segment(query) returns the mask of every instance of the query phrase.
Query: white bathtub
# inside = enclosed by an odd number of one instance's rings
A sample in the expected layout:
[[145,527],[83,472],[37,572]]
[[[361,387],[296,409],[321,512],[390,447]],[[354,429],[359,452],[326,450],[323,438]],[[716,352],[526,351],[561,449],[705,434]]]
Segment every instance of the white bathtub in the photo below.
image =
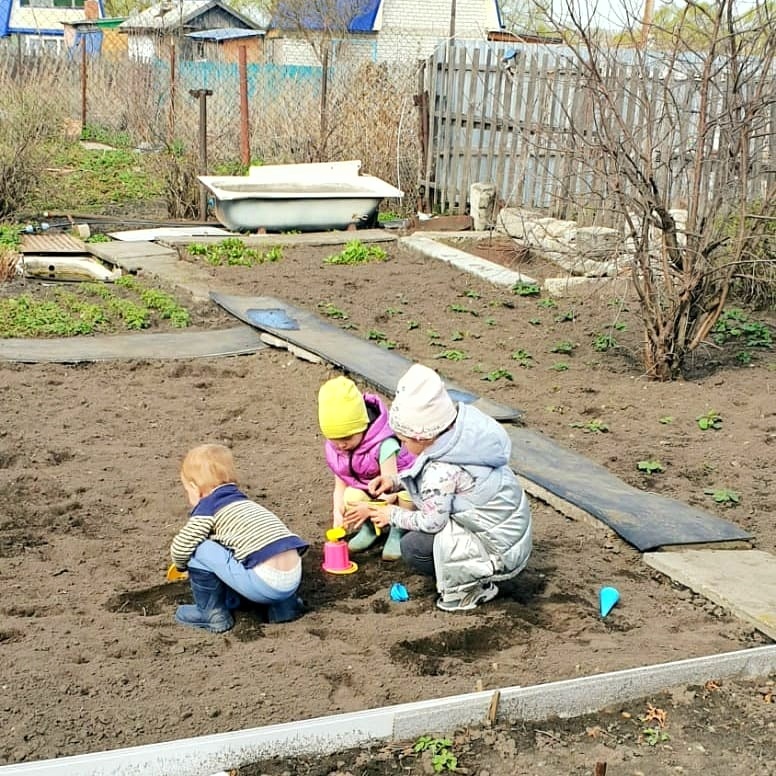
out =
[[354,160],[341,162],[256,166],[251,167],[247,176],[199,176],[200,181],[212,195],[216,217],[227,228],[233,231],[321,231],[371,225],[375,220],[379,204],[385,198],[402,198],[403,192],[379,178],[360,174],[361,161]]

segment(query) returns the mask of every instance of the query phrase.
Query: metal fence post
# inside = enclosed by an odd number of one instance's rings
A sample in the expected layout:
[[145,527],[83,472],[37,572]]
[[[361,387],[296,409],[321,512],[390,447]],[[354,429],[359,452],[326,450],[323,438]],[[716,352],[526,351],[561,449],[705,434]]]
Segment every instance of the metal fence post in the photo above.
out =
[[[199,99],[199,155],[201,174],[206,176],[207,172],[207,106],[206,99],[213,94],[212,90],[206,89],[194,89],[189,92],[192,97]],[[207,220],[207,192],[204,186],[200,183],[200,220],[204,222]]]

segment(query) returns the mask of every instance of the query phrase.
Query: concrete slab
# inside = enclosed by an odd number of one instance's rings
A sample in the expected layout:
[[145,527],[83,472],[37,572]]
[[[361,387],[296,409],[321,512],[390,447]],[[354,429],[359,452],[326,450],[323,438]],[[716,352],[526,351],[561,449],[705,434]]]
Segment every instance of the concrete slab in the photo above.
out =
[[177,251],[172,248],[148,241],[127,242],[123,241],[85,243],[86,248],[91,254],[112,265],[117,266],[127,272],[134,273],[144,270],[152,271],[161,264],[167,264],[176,263],[179,259]]
[[643,559],[647,564],[748,622],[758,630],[771,638],[776,640],[776,557],[765,552],[756,550],[722,550],[706,549],[644,554]]
[[536,283],[535,279],[521,273],[507,269],[500,265],[456,248],[441,243],[427,236],[414,234],[401,238],[400,242],[407,247],[425,256],[443,261],[462,270],[483,278],[497,285],[510,287],[519,282],[526,283]]

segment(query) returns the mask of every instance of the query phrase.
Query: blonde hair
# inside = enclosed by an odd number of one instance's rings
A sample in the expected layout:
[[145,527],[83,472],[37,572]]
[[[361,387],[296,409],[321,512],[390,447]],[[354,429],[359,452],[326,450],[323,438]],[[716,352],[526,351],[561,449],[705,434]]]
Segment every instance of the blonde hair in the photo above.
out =
[[214,444],[203,444],[191,449],[184,458],[181,468],[181,479],[194,483],[202,492],[208,492],[221,485],[236,482],[236,474],[233,456],[231,450],[224,445]]

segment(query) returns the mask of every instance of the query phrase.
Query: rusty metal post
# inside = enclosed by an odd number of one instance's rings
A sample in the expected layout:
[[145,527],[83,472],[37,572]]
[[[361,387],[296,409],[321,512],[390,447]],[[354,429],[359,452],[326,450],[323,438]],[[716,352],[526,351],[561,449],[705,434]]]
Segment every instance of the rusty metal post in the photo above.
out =
[[238,51],[239,92],[240,104],[240,155],[242,164],[248,168],[250,164],[249,126],[248,103],[247,68],[247,50],[245,45],[240,45]]
[[[207,106],[206,99],[213,94],[212,90],[206,89],[195,89],[189,91],[190,95],[199,100],[199,155],[201,174],[206,176],[207,172]],[[207,220],[207,192],[204,186],[200,183],[200,220],[204,222]]]
[[81,124],[82,132],[86,125],[87,119],[87,60],[86,37],[82,36],[80,41],[81,49]]

